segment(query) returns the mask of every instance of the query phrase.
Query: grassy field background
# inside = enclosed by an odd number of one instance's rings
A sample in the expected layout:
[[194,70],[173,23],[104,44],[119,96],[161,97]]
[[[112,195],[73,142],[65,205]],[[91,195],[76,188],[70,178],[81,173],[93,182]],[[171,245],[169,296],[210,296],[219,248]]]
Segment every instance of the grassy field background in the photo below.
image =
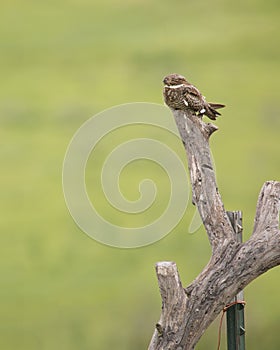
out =
[[[227,210],[243,210],[245,240],[250,236],[258,194],[264,180],[279,180],[280,170],[279,114],[280,24],[280,2],[275,0],[197,1],[156,1],[119,0],[91,1],[87,0],[35,1],[3,0],[1,4],[0,25],[0,58],[1,178],[0,223],[1,233],[0,348],[7,350],[60,349],[135,350],[146,349],[160,314],[160,299],[154,269],[155,262],[162,260],[175,260],[185,286],[197,275],[209,259],[210,249],[203,228],[191,235],[186,232],[195,209],[189,207],[181,222],[166,238],[151,246],[130,250],[113,248],[97,243],[79,230],[69,214],[64,201],[61,180],[62,165],[67,146],[76,130],[91,116],[111,106],[136,101],[162,103],[162,76],[175,72],[186,75],[210,100],[225,103],[227,107],[217,122],[220,130],[213,137],[211,145],[216,167],[219,187]],[[276,267],[246,288],[246,308],[247,348],[278,350],[280,346],[279,326],[280,318],[280,270]],[[124,175],[123,188],[132,199],[135,194],[135,180],[151,170],[147,163],[131,167],[129,175]],[[216,348],[218,325],[217,320],[207,331],[196,349],[203,350]],[[165,180],[157,169],[152,169],[159,186],[165,186]],[[178,141],[177,152],[183,152]]]

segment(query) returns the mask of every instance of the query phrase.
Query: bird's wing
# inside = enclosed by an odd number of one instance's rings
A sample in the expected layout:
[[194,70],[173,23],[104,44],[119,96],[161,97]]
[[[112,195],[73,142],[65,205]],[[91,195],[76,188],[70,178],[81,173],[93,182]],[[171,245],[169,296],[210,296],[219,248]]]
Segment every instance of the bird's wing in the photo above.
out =
[[192,85],[185,85],[184,88],[183,92],[184,100],[185,105],[190,107],[191,108],[195,111],[200,111],[204,109],[205,98],[204,100],[204,98],[198,89]]
[[187,94],[193,95],[191,96],[196,97],[200,99],[202,98],[202,96],[200,92],[195,86],[191,85],[185,85],[184,88],[184,92],[185,96]]

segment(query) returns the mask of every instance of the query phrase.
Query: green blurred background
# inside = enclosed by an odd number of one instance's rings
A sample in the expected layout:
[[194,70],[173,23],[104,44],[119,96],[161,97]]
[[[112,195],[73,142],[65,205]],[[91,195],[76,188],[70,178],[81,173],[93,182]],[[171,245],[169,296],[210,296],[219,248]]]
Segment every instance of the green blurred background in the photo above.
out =
[[[176,260],[184,286],[188,284],[203,268],[210,256],[209,244],[202,228],[191,235],[187,230],[194,211],[191,205],[179,224],[166,238],[150,246],[131,250],[112,248],[96,242],[79,230],[69,214],[64,201],[61,180],[62,163],[67,146],[76,130],[91,116],[109,107],[123,103],[139,101],[162,103],[162,76],[175,72],[186,75],[211,100],[228,105],[217,123],[220,130],[213,136],[211,144],[217,170],[218,183],[227,210],[243,210],[245,240],[250,236],[258,194],[264,180],[279,179],[279,132],[280,4],[278,0],[149,1],[125,0],[91,1],[87,0],[37,1],[2,0],[0,19],[1,53],[0,57],[1,179],[1,296],[0,349],[80,349],[115,350],[146,349],[160,314],[160,300],[154,268],[155,261]],[[246,287],[247,349],[280,349],[279,323],[280,319],[279,288],[280,269],[275,268]],[[206,332],[196,348],[202,350],[216,348],[218,325],[217,320]],[[133,181],[123,188],[131,198],[135,198],[137,185]],[[130,169],[130,178],[139,178],[139,164]],[[151,170],[148,163],[141,166],[142,177]],[[153,168],[154,178],[162,186],[158,170]],[[177,150],[183,154],[182,146],[177,139]]]

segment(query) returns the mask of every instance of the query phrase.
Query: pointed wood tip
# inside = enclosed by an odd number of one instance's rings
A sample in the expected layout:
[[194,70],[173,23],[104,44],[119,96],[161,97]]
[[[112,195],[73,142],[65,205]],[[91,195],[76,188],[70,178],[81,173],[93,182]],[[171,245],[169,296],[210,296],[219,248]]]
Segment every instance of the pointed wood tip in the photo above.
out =
[[204,126],[205,129],[208,135],[209,138],[213,133],[219,129],[217,126],[211,123],[206,123]]

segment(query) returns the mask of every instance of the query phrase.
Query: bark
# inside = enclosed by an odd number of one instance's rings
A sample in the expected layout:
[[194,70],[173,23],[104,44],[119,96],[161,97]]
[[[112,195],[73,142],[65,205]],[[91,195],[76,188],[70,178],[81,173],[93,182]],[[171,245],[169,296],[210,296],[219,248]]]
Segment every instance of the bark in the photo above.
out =
[[209,145],[209,137],[218,129],[215,125],[204,122],[191,111],[185,112],[177,110],[172,110],[176,122],[187,153],[190,176],[192,186],[193,202],[197,207],[205,227],[212,250],[212,255],[208,264],[200,274],[187,288],[183,289],[175,262],[160,262],[156,264],[156,270],[162,301],[162,311],[160,319],[156,327],[148,350],[189,350],[193,349],[204,332],[220,312],[234,297],[240,291],[253,280],[268,270],[280,264],[280,241],[279,220],[280,198],[280,183],[276,181],[268,181],[263,185],[258,200],[253,232],[250,239],[244,243],[238,242],[235,237],[236,233],[230,222],[217,187],[215,175],[212,164]]

